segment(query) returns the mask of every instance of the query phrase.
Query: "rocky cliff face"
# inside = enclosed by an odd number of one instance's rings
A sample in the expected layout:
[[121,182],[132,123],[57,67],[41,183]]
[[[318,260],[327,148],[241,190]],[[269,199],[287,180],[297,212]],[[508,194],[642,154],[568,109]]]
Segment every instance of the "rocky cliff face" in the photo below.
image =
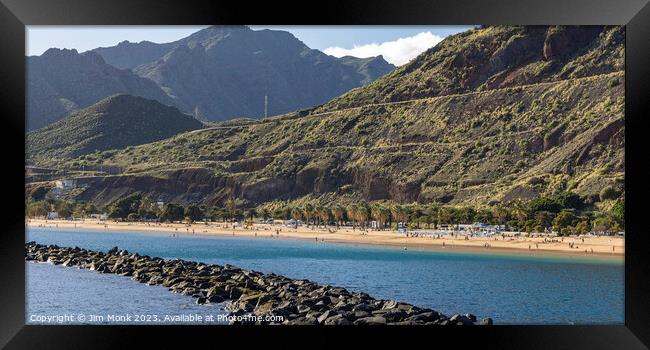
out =
[[462,93],[583,77],[624,69],[624,27],[580,26],[490,26],[448,37],[441,43],[425,52],[409,63],[388,74],[367,87],[353,91],[333,100],[324,106],[323,110],[385,102],[398,101],[433,96]]
[[[184,134],[124,151],[84,158],[87,163],[118,166],[125,170],[125,175],[98,180],[80,195],[84,199],[104,202],[121,194],[135,191],[148,192],[166,200],[219,204],[231,197],[243,198],[251,204],[306,197],[349,197],[376,200],[388,199],[404,203],[416,201],[480,205],[571,190],[587,197],[596,196],[605,186],[624,187],[624,118],[623,29],[618,27],[559,28],[553,27],[487,27],[450,37],[409,64],[365,87],[353,90],[318,109],[234,126],[221,126]],[[72,169],[72,161],[50,163]]]

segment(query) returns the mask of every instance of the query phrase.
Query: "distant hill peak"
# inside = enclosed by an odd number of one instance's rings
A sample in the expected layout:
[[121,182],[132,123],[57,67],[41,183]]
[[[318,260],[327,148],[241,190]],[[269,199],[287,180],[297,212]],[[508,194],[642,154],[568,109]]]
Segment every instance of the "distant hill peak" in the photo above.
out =
[[171,106],[166,106],[154,100],[126,94],[115,94],[50,125],[27,134],[28,152],[28,159],[36,159],[78,156],[98,151],[102,151],[147,143],[167,138],[182,132],[199,129],[204,126],[201,122]]
[[75,55],[79,54],[77,50],[73,48],[74,49],[60,48],[49,48],[40,56],[43,57],[59,56],[70,55]]

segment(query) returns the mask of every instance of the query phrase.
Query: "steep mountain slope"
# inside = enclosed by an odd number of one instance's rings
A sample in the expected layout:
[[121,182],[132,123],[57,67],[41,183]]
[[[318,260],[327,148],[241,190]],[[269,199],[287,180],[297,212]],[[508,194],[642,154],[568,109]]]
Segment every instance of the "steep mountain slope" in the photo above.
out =
[[63,157],[75,157],[85,154],[147,143],[164,139],[179,133],[202,128],[203,124],[190,116],[183,114],[173,107],[163,105],[155,101],[129,95],[114,95],[75,113],[44,128],[29,132],[26,136],[28,162]]
[[101,48],[94,50],[115,66],[132,68],[135,73],[154,81],[168,93],[182,110],[193,113],[198,117],[213,121],[242,117],[264,117],[264,97],[268,95],[268,114],[273,115],[320,104],[353,88],[369,82],[389,72],[395,68],[381,57],[362,59],[348,57],[340,60],[308,47],[288,32],[273,30],[263,30],[255,31],[243,26],[212,26],[173,43],[155,44],[149,42],[135,43],[124,42],[112,48]]
[[115,152],[90,155],[78,159],[44,161],[38,165],[76,170],[76,163],[120,167],[124,172],[119,176],[93,178],[76,198],[104,203],[130,192],[139,191],[167,201],[196,202],[219,204],[232,197],[241,198],[251,204],[311,197],[335,198],[342,196],[372,200],[387,199],[404,203],[415,201],[466,204],[481,206],[517,198],[531,198],[569,189],[593,200],[603,187],[612,186],[624,190],[624,30],[620,27],[487,27],[473,30],[447,39],[406,66],[362,88],[356,89],[315,110],[298,112],[254,122],[232,123],[181,134],[164,140]]
[[124,93],[154,99],[164,104],[169,105],[173,104],[173,100],[152,81],[138,76],[127,70],[121,70],[105,63],[102,57],[92,52],[80,54],[75,50],[48,49],[43,55],[27,57],[27,114],[28,130],[34,130],[40,128],[64,117],[70,113],[89,106],[108,96],[119,93]]
[[544,26],[494,26],[469,31],[448,37],[410,62],[365,87],[356,89],[328,103],[323,109],[338,109],[353,106],[404,100],[474,91],[575,78],[624,69],[624,31],[621,27],[604,29],[600,26],[555,26],[548,28]]
[[393,70],[395,67],[389,63],[380,55],[380,56],[365,58],[359,58],[351,56],[345,56],[338,59],[341,63],[354,67],[355,70],[364,77],[360,84],[364,85],[367,84]]

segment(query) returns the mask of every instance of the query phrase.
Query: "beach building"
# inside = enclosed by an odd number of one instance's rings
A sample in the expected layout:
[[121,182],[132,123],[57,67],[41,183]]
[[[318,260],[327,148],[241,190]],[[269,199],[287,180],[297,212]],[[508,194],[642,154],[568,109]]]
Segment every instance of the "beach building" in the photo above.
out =
[[56,188],[66,190],[72,189],[76,188],[77,184],[77,180],[75,179],[61,179],[63,180],[59,180],[55,181],[55,184]]
[[[292,218],[293,219],[286,220],[282,220],[283,225],[285,226],[292,227],[296,227],[301,226],[305,223],[301,220],[296,220]],[[262,220],[260,220],[260,223],[266,223]],[[268,222],[272,222],[270,219]],[[276,224],[278,221],[279,220],[276,220]]]
[[59,216],[57,212],[48,212],[47,214],[47,218],[48,220],[57,219],[59,218]]
[[90,218],[102,221],[107,219],[108,218],[108,214],[106,213],[100,214],[96,213],[94,214],[90,214]]

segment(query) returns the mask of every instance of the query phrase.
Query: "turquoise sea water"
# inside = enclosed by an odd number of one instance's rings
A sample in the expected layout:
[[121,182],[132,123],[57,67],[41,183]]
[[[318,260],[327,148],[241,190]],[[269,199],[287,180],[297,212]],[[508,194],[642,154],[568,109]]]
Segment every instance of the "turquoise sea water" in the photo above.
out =
[[[480,318],[491,317],[497,324],[622,324],[624,320],[624,264],[606,259],[590,259],[581,257],[504,255],[406,250],[395,248],[360,246],[309,241],[262,238],[175,236],[165,233],[116,232],[93,230],[29,228],[26,241],[107,251],[114,246],[146,255],[232,265],[263,272],[272,272],[294,278],[306,278],[317,282],[365,292],[376,298],[393,299],[435,309],[446,314],[471,312]],[[224,314],[221,305],[194,305],[192,298],[171,293],[161,286],[154,287],[138,283],[126,277],[43,264],[27,263],[27,323],[32,315],[64,313],[79,314]]]

